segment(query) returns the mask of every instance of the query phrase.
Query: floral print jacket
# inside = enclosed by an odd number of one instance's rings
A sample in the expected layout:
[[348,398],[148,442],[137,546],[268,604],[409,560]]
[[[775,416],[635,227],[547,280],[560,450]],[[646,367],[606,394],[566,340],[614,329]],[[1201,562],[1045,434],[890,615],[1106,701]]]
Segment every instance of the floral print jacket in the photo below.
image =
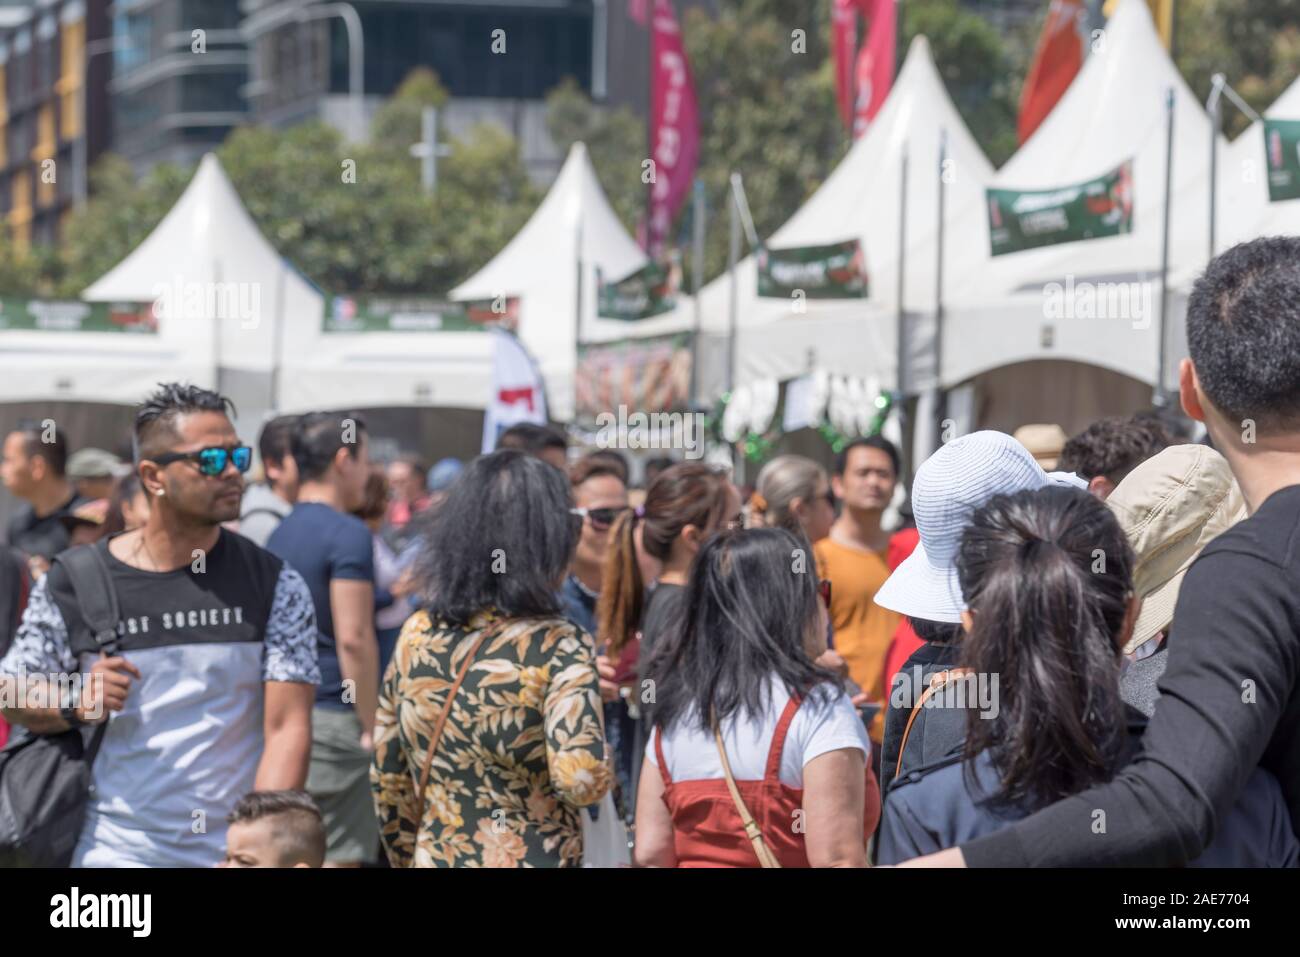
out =
[[[423,611],[407,620],[385,675],[379,699],[371,780],[383,842],[393,867],[520,867],[579,866],[583,855],[580,807],[600,801],[612,783],[606,760],[601,703],[592,638],[583,630],[562,618],[502,619],[485,611],[464,627],[433,620]],[[430,737],[464,659],[485,629],[489,632],[455,698],[431,767],[423,808],[416,809],[416,793]]]

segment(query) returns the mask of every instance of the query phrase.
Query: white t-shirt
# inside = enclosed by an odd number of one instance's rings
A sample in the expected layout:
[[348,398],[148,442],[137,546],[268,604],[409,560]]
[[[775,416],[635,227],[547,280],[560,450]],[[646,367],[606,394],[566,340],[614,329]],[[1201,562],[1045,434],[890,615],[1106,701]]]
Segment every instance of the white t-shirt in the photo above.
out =
[[[818,756],[838,749],[857,748],[869,763],[872,747],[861,718],[842,688],[823,682],[802,702],[790,724],[781,759],[780,781],[789,787],[803,788],[803,767]],[[722,736],[733,775],[737,781],[763,780],[773,735],[790,696],[776,678],[772,678],[760,721],[742,710],[722,723]],[[721,779],[725,776],[711,731],[701,730],[690,716],[677,722],[663,737],[662,747],[672,781]],[[658,767],[655,744],[660,729],[654,728],[646,753],[648,760]]]

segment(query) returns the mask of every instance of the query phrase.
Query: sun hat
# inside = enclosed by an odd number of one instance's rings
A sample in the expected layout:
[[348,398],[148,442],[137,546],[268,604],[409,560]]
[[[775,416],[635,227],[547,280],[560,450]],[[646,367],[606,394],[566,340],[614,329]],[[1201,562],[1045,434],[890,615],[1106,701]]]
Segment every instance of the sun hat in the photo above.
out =
[[875,595],[876,604],[914,618],[956,624],[966,606],[957,576],[956,558],[963,532],[975,511],[997,495],[1037,489],[1055,483],[1074,485],[1067,477],[1048,476],[1021,442],[1002,432],[980,431],[947,442],[921,465],[912,484],[912,505],[920,541],[910,556],[901,563]]
[[427,474],[426,489],[430,492],[444,491],[452,485],[464,469],[464,465],[460,460],[448,457],[440,460],[430,468]]
[[1048,471],[1054,469],[1068,439],[1064,430],[1058,424],[1029,424],[1021,427],[1013,433],[1013,437],[1027,449],[1042,468]]
[[73,480],[104,478],[114,477],[122,471],[122,461],[115,455],[105,450],[87,446],[75,452],[68,458],[65,470],[66,477]]
[[1113,491],[1104,504],[1115,514],[1136,555],[1133,577],[1134,592],[1144,601],[1131,638],[1123,649],[1127,655],[1165,629],[1172,620],[1180,586],[1189,566],[1212,539],[1246,516],[1246,504],[1224,457],[1215,450],[1200,444],[1171,446],[1137,466]]

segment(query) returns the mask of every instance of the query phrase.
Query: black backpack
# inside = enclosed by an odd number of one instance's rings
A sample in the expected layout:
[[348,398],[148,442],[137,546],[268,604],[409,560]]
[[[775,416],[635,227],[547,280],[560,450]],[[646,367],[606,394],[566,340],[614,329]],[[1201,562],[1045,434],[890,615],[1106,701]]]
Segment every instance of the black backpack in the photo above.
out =
[[[52,734],[37,734],[18,726],[0,754],[0,867],[69,867],[84,821],[91,780],[91,768],[108,724],[107,719],[99,724]],[[114,654],[117,643],[118,601],[105,560],[96,544],[73,548],[53,558],[67,572],[82,614],[102,652]]]

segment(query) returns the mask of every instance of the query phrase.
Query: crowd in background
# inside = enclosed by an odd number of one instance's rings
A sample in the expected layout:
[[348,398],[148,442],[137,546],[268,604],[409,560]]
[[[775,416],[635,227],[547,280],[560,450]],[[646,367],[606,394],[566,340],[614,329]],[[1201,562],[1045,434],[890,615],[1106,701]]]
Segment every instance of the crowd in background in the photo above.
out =
[[[1181,370],[1182,407],[1208,431],[1195,443],[1153,413],[1103,419],[1071,437],[1051,424],[955,437],[919,465],[896,527],[886,522],[902,476],[898,449],[879,435],[848,442],[829,469],[801,455],[777,456],[742,490],[727,471],[695,461],[635,463],[615,449],[575,450],[556,428],[521,424],[502,433],[495,453],[427,467],[412,455],[374,464],[362,418],[320,411],[268,421],[257,439],[264,481],[244,488],[252,451],[238,442],[224,398],[195,386],[165,385],[138,412],[133,465],[22,426],[4,439],[3,483],[29,506],[13,519],[3,557],[3,676],[89,670],[103,679],[108,725],[73,863],[166,865],[619,866],[857,866],[922,859],[947,864],[1159,864],[1298,866],[1300,807],[1298,532],[1300,519],[1300,241],[1276,239],[1240,245],[1213,261],[1188,304],[1190,358]],[[82,543],[100,550],[122,609],[116,640],[94,635],[61,551]],[[105,718],[82,699],[4,712],[29,733],[56,733]],[[230,828],[193,832],[193,810],[210,808]]]

